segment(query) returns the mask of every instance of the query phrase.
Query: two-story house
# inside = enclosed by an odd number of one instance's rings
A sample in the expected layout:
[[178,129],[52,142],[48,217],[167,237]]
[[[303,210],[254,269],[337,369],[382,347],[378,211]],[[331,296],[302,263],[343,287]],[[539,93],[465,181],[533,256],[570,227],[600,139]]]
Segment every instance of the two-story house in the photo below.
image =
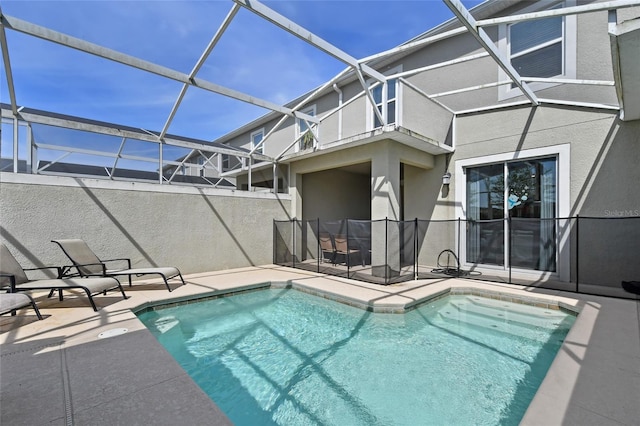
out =
[[572,252],[569,237],[572,223],[562,219],[578,215],[603,217],[609,212],[638,211],[640,172],[640,8],[636,2],[544,1],[486,1],[469,12],[458,1],[444,0],[457,16],[396,48],[363,59],[317,89],[286,105],[318,121],[269,113],[216,141],[267,155],[276,161],[227,165],[226,175],[237,179],[237,186],[254,190],[260,187],[290,192],[292,199],[292,216],[300,219],[429,220],[462,218],[466,225],[460,236],[460,262],[489,270],[505,270],[509,266],[532,276],[552,276],[562,281],[570,281]]

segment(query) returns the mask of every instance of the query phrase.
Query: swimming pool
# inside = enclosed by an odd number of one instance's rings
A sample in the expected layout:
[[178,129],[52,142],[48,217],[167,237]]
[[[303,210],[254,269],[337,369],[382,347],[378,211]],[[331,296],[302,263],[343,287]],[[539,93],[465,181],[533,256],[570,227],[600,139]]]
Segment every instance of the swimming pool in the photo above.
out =
[[237,425],[301,424],[354,425],[463,424],[518,424],[575,319],[572,314],[469,295],[452,295],[435,300],[401,315],[373,313],[292,290],[269,289],[169,308],[143,312],[138,316],[196,382]]

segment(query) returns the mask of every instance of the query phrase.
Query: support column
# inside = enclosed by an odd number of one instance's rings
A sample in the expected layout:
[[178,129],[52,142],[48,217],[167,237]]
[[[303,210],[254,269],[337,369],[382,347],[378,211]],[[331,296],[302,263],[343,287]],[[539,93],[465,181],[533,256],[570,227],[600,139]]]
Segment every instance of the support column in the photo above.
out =
[[[386,149],[376,150],[371,163],[371,220],[378,220],[387,218],[391,220],[398,220],[400,215],[400,160],[388,144]],[[373,276],[389,278],[398,275],[400,268],[400,236],[395,222],[390,222],[387,227],[383,222],[372,224],[371,250],[372,272]]]
[[295,170],[291,170],[290,172],[289,193],[291,197],[291,211],[289,212],[291,217],[301,219],[303,210],[302,209],[302,192],[303,176],[295,172]]

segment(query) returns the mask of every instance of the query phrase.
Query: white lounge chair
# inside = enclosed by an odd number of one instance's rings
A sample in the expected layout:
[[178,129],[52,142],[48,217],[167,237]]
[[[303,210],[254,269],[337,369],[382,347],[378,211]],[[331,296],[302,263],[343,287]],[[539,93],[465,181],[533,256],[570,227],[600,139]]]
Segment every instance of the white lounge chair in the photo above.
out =
[[[75,289],[84,291],[88,297],[91,305],[95,312],[98,310],[93,299],[93,296],[101,293],[106,295],[106,292],[110,290],[119,289],[122,294],[124,299],[128,299],[120,283],[117,279],[112,277],[90,278],[62,278],[61,267],[47,267],[23,269],[4,244],[0,244],[0,285],[4,288],[10,288],[11,293],[34,290],[50,290],[49,296],[51,297],[54,291],[58,290],[59,300],[63,301],[63,290],[68,290]],[[27,276],[25,271],[45,270],[48,269],[55,270],[58,278],[54,279],[46,279],[30,280]]]
[[[51,240],[58,245],[72,262],[73,266],[67,268],[63,271],[63,275],[68,276],[80,276],[84,277],[99,276],[105,277],[112,276],[128,276],[130,288],[132,285],[132,276],[155,275],[161,276],[169,292],[173,291],[167,281],[178,276],[184,286],[186,284],[179,270],[175,267],[131,268],[131,260],[128,258],[123,258],[104,260],[100,260],[84,241],[80,239],[59,239],[61,240]],[[106,263],[116,261],[126,262],[127,267],[119,269],[111,269],[107,268]],[[71,273],[74,268],[77,272]]]
[[34,310],[39,320],[43,319],[35,302],[29,295],[22,293],[0,293],[0,315],[5,314],[11,312],[12,316],[16,314],[16,310],[24,307],[31,306]]

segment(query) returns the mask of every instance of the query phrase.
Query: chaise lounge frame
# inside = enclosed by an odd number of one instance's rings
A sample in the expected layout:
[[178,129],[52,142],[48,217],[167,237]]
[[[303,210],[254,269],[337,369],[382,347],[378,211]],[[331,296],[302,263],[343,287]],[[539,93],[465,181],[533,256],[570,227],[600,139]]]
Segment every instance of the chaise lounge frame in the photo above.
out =
[[[174,278],[179,277],[183,285],[187,285],[177,267],[131,268],[131,258],[121,258],[101,260],[82,239],[60,239],[51,241],[57,244],[74,265],[63,267],[62,276],[69,277],[105,277],[128,276],[129,287],[132,287],[132,276],[159,275],[163,280],[168,292],[172,291],[168,281]],[[106,264],[109,262],[118,262],[126,262],[127,267],[122,269],[108,269]]]
[[[0,278],[4,278],[9,280],[10,293],[14,293],[33,290],[50,290],[49,296],[50,298],[57,289],[59,300],[63,302],[63,290],[81,290],[85,292],[94,311],[98,311],[97,307],[93,299],[94,295],[101,294],[105,295],[110,290],[119,289],[122,294],[124,299],[128,299],[119,281],[115,277],[92,278],[64,278],[62,272],[62,268],[57,266],[32,268],[22,268],[4,244],[0,244],[0,250],[2,262],[0,274]],[[35,271],[38,270],[56,270],[56,279],[47,279],[31,280],[26,276],[26,271]]]

